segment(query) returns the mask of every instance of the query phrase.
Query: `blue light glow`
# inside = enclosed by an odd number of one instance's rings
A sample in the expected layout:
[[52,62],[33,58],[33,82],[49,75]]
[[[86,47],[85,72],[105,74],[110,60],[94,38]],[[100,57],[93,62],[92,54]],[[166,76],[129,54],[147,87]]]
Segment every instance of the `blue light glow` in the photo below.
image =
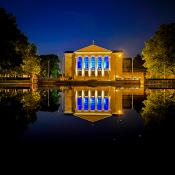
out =
[[82,57],[78,57],[77,64],[77,69],[81,70],[82,68]]
[[93,97],[91,97],[90,102],[90,110],[95,110],[95,98]]
[[82,98],[80,97],[78,98],[77,99],[77,108],[78,110],[82,110]]
[[102,110],[102,98],[100,97],[98,97],[97,102],[97,110]]
[[102,57],[98,57],[98,69],[101,70],[102,68]]
[[105,57],[104,58],[104,69],[109,69],[109,57],[107,56]]
[[88,70],[89,66],[89,61],[88,57],[85,57],[84,60],[84,66],[85,70]]
[[106,96],[104,99],[104,110],[109,110],[109,100]]
[[95,57],[91,57],[91,70],[95,70]]
[[87,96],[86,98],[85,96],[84,101],[84,110],[88,110],[88,101],[89,101]]

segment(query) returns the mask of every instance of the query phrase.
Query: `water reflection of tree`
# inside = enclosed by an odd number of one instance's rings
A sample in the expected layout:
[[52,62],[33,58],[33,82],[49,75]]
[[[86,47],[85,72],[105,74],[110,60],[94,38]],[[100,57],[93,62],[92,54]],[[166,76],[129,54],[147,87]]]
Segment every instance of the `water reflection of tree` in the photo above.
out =
[[16,132],[18,133],[26,129],[27,125],[28,124],[35,121],[36,119],[36,112],[39,108],[40,100],[40,96],[39,92],[35,92],[27,91],[29,92],[24,92],[20,90],[11,90],[7,92],[5,91],[0,93],[0,106],[1,114],[5,115],[4,116],[4,121],[9,130],[9,131],[13,129],[12,128],[16,127]]
[[[25,130],[26,130],[29,123],[33,123],[36,121],[37,117],[37,111],[41,110],[46,111],[53,111],[58,110],[60,96],[58,91],[56,90],[49,90],[49,94],[47,90],[41,90],[34,92],[28,89],[29,90],[17,89],[10,89],[2,90],[1,88],[0,93],[0,109],[3,122],[6,127],[6,132],[9,132],[9,137],[12,133],[17,134],[21,133]],[[12,131],[16,131],[15,133]],[[48,106],[49,103],[49,108]]]
[[42,91],[42,97],[40,105],[40,110],[43,111],[49,111],[51,112],[58,111],[58,109],[60,105],[60,96],[61,98],[59,91],[56,89],[47,89],[49,90]]
[[144,119],[146,124],[151,123],[158,123],[162,121],[168,120],[172,118],[175,112],[175,91],[168,91],[162,90],[160,91],[156,91],[158,92],[151,93],[147,96],[147,100],[144,101],[144,107],[143,107],[141,115],[143,119]]
[[23,109],[25,110],[27,115],[30,117],[31,114],[36,112],[39,108],[40,107],[41,95],[39,91],[35,92],[25,93],[22,98],[21,101],[23,105]]

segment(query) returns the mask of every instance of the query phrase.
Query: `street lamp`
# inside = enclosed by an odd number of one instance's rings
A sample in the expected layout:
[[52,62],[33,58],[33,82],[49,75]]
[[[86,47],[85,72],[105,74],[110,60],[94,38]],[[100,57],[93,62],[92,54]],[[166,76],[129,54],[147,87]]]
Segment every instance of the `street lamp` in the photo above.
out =
[[132,59],[132,75],[133,73],[133,57]]
[[48,60],[48,79],[50,76],[50,60]]

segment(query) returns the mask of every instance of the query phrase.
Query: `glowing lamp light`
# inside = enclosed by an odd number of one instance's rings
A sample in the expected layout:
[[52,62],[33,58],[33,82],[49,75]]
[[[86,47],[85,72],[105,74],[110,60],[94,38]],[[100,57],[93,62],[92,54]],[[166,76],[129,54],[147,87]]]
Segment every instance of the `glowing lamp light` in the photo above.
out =
[[118,110],[118,114],[122,114],[122,111],[120,110]]

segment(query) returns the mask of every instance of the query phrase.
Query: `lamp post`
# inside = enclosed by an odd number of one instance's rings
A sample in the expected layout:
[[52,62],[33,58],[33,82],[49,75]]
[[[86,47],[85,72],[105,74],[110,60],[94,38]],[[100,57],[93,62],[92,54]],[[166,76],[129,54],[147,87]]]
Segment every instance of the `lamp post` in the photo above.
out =
[[50,60],[48,60],[48,79],[50,76]]
[[132,59],[132,75],[133,73],[133,57]]

